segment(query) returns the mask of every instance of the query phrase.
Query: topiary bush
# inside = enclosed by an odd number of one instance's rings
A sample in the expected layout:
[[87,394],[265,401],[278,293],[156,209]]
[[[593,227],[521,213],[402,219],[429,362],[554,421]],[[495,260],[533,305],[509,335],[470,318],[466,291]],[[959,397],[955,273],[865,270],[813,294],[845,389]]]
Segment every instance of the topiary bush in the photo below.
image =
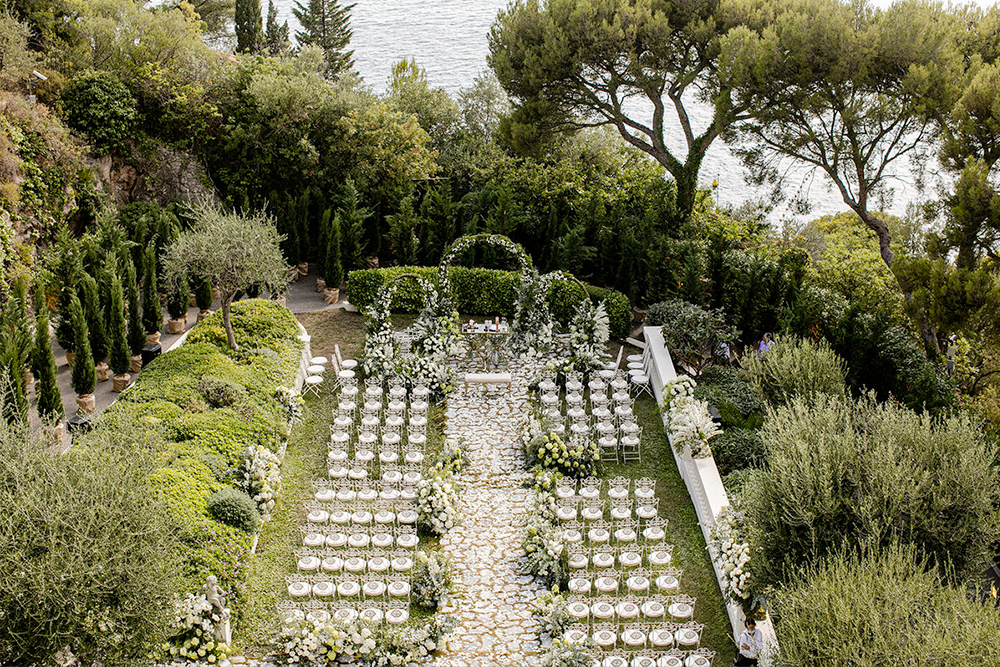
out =
[[89,71],[77,75],[61,96],[61,108],[70,126],[87,134],[97,152],[102,154],[125,148],[128,139],[134,135],[139,117],[136,101],[126,87],[114,74],[104,71]]
[[722,475],[743,469],[760,467],[766,459],[766,450],[758,429],[731,428],[713,438],[711,442],[712,451],[717,467]]
[[740,370],[730,366],[711,366],[703,372],[694,391],[695,398],[706,401],[717,408],[724,428],[743,428],[756,429],[762,425],[766,406],[760,396]]
[[207,508],[212,517],[221,522],[251,534],[257,531],[260,524],[260,516],[256,504],[246,493],[233,487],[227,487],[212,494],[207,500]]
[[207,375],[198,380],[197,389],[205,398],[209,405],[216,408],[231,406],[247,400],[247,392],[243,387],[231,381]]

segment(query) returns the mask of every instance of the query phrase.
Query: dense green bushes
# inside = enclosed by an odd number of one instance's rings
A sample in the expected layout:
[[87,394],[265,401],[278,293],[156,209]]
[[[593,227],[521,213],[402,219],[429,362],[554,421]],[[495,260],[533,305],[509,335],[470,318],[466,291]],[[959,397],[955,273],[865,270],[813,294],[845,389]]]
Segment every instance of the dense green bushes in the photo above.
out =
[[838,396],[845,392],[846,364],[830,347],[824,339],[816,342],[806,338],[789,337],[780,337],[767,353],[762,356],[750,353],[746,358],[745,373],[750,383],[770,405],[786,405],[796,398],[811,400],[820,395]]
[[[234,303],[232,310],[234,333],[243,346],[236,352],[229,348],[219,312],[192,328],[186,344],[158,358],[144,369],[134,387],[122,395],[99,421],[98,430],[105,420],[127,416],[154,427],[165,441],[155,453],[156,462],[149,481],[175,535],[180,539],[188,590],[194,590],[209,572],[219,577],[220,585],[233,596],[234,606],[238,611],[249,554],[253,518],[239,512],[238,502],[227,501],[213,511],[210,499],[235,488],[234,470],[243,464],[243,452],[249,444],[277,451],[284,431],[285,413],[274,393],[278,386],[292,386],[298,368],[301,349],[296,321],[288,310],[272,301],[252,300]],[[258,509],[247,498],[255,516]]]
[[[448,271],[456,307],[462,314],[514,316],[517,294],[520,287],[520,274],[516,272],[477,268],[451,267]],[[436,284],[437,267],[403,267],[350,271],[348,289],[350,302],[363,310],[372,304],[379,290],[387,281],[403,274],[413,273]],[[609,316],[612,339],[621,339],[628,335],[631,325],[631,304],[625,295],[616,291],[587,286],[587,291],[591,298],[604,301]],[[549,301],[554,317],[563,324],[572,318],[576,306],[583,297],[581,288],[574,281],[557,281],[550,290]],[[392,304],[392,311],[414,313],[423,307],[423,296],[416,281],[403,281],[395,293]]]
[[260,524],[260,515],[254,502],[246,493],[233,487],[226,487],[212,494],[207,500],[207,508],[212,517],[223,523],[251,534],[257,531]]
[[125,85],[112,73],[100,71],[91,71],[80,74],[62,94],[61,104],[69,125],[88,134],[98,152],[103,153],[123,148],[128,140],[134,137],[139,116],[135,99]]

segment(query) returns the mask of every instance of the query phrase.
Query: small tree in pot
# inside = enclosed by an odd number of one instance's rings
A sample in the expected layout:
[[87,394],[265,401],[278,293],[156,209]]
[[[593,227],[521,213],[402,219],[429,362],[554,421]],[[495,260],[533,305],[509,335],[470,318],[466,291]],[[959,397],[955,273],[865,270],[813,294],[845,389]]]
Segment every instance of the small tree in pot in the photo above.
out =
[[41,420],[57,426],[64,416],[64,409],[57,381],[57,367],[50,337],[48,309],[43,290],[36,288],[35,299],[35,343],[32,362],[33,371],[37,379],[36,397],[38,414]]
[[108,354],[108,342],[105,321],[105,315],[100,303],[97,282],[90,274],[84,273],[81,279],[79,289],[79,296],[83,310],[88,332],[92,355],[96,363],[95,373],[98,381],[105,381],[109,379],[109,369],[106,361]]
[[108,312],[109,354],[109,362],[113,375],[113,390],[117,392],[123,391],[128,385],[131,378],[128,373],[131,365],[130,352],[127,337],[123,290],[121,282],[116,273],[111,271],[110,278],[110,299]]
[[142,315],[137,279],[137,271],[132,259],[127,259],[126,267],[125,297],[128,303],[128,316],[127,337],[128,345],[132,354],[130,368],[131,372],[140,372],[142,364],[141,352],[146,342],[145,333],[143,328]]
[[70,320],[76,333],[75,363],[72,370],[71,383],[78,396],[77,400],[78,412],[83,413],[93,412],[95,408],[95,402],[93,392],[96,385],[95,367],[89,337],[89,333],[80,301],[74,294],[70,302]]
[[195,304],[199,309],[198,321],[200,321],[210,314],[210,309],[212,305],[214,298],[211,280],[204,277],[198,276],[194,278],[193,284],[195,296]]
[[162,305],[158,291],[158,284],[157,277],[155,247],[151,244],[146,250],[143,263],[144,268],[142,311],[142,318],[143,328],[146,334],[147,343],[158,343],[163,323]]
[[325,283],[325,302],[334,303],[339,299],[339,287],[343,280],[344,273],[341,258],[341,222],[339,213],[334,215],[329,219],[326,237],[328,242],[325,251],[325,259],[322,272]]
[[189,284],[187,274],[179,277],[168,279],[167,309],[170,316],[168,323],[168,331],[172,334],[183,334],[187,320]]
[[231,305],[238,292],[254,284],[269,288],[272,293],[283,291],[285,284],[285,265],[280,246],[281,239],[270,216],[263,212],[240,214],[207,204],[201,204],[194,209],[195,221],[191,229],[183,233],[168,251],[165,266],[167,276],[174,277],[191,272],[209,278],[219,288],[223,314],[223,321],[230,347],[237,349],[231,321]]

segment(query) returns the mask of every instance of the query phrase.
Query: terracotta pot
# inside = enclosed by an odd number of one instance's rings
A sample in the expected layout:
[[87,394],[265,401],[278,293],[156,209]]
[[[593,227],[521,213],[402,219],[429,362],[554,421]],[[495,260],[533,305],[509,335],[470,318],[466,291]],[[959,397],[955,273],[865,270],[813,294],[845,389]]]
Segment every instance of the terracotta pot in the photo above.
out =
[[286,270],[286,281],[290,283],[294,283],[298,282],[300,275],[297,267],[292,267]]
[[336,303],[339,299],[339,288],[333,288],[331,289],[326,289],[324,293],[324,299],[325,303],[330,304]]
[[157,331],[153,333],[147,334],[146,338],[147,344],[159,344],[160,342],[161,332]]
[[173,334],[181,334],[184,332],[186,325],[186,318],[173,318],[168,320],[168,333]]
[[285,296],[281,296],[276,299],[275,299],[277,303],[284,307],[286,306],[286,298]]
[[24,375],[24,379],[26,392],[30,391],[32,387],[34,381],[34,377],[30,370],[26,370]]
[[88,413],[92,413],[96,411],[96,402],[93,394],[84,394],[77,397],[77,403],[78,413],[84,414]]
[[211,310],[206,309],[204,310],[200,310],[197,318],[197,322],[200,322],[213,313]]
[[57,444],[61,444],[65,430],[65,422],[61,420],[56,424],[46,429],[53,443]]
[[72,351],[66,351],[66,361],[69,366],[73,366],[75,359],[75,353]]
[[128,373],[112,376],[112,390],[115,392],[120,392],[125,390],[130,385],[131,376]]
[[137,373],[141,371],[142,367],[142,355],[141,354],[137,355],[133,355],[131,358],[130,369],[129,367],[130,372]]
[[300,262],[297,266],[298,273],[302,276],[308,275],[308,262]]
[[316,278],[316,291],[319,293],[323,293],[326,289],[326,284],[324,278]]
[[95,370],[96,378],[98,382],[102,382],[107,381],[110,377],[110,370],[107,363],[102,361],[96,365]]
[[193,292],[189,292],[189,307],[194,307],[197,305],[196,296],[194,292],[192,291]]

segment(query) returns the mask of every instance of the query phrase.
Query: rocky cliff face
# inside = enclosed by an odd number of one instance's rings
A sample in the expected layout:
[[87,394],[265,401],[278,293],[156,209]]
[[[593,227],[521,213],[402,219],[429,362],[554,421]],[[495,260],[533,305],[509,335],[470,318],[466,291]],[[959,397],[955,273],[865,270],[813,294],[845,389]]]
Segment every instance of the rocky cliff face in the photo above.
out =
[[148,201],[164,206],[176,201],[209,198],[214,195],[208,177],[201,163],[191,154],[175,150],[163,145],[156,145],[146,148],[136,149],[128,156],[105,156],[90,160],[100,189],[119,207],[136,201]]

